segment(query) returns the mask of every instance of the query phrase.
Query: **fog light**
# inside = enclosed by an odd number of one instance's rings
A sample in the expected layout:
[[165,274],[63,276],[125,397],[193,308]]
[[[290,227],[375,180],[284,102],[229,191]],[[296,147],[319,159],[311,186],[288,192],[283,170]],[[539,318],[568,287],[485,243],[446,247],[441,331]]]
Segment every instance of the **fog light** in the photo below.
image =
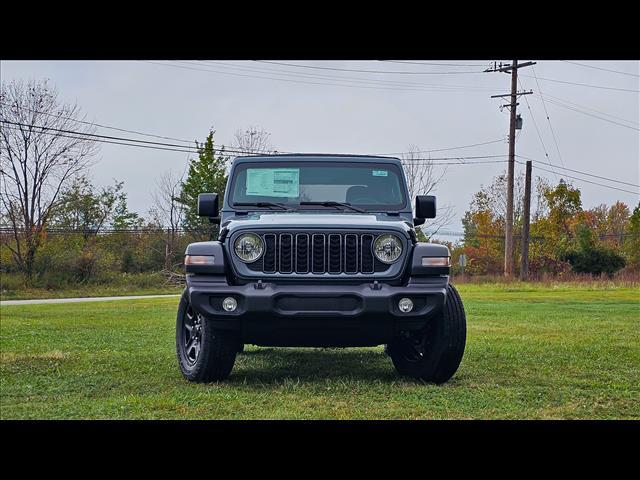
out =
[[412,311],[413,307],[413,302],[408,298],[402,298],[399,302],[398,307],[401,312],[406,313]]
[[222,305],[224,310],[228,312],[230,312],[234,311],[237,307],[237,301],[232,297],[227,297],[223,300]]

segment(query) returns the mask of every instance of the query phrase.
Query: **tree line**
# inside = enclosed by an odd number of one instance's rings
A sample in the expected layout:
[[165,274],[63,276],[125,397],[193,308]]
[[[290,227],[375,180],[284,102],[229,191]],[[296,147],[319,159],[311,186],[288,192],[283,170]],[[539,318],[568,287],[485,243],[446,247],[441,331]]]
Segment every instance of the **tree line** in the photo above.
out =
[[[597,276],[603,274],[610,276],[622,269],[637,273],[640,269],[640,201],[631,212],[629,206],[619,201],[609,206],[603,204],[590,209],[583,209],[580,189],[561,179],[554,185],[544,178],[537,178],[530,226],[529,269],[533,277],[544,275],[560,276],[569,271]],[[464,235],[462,241],[452,246],[455,261],[463,252],[467,259],[465,273],[472,275],[499,275],[503,272],[504,252],[504,239],[506,204],[506,173],[494,178],[490,184],[481,188],[475,195],[463,218]],[[521,234],[523,221],[524,179],[517,176],[514,185],[514,234],[519,238]],[[521,244],[515,241],[514,264],[519,265]]]

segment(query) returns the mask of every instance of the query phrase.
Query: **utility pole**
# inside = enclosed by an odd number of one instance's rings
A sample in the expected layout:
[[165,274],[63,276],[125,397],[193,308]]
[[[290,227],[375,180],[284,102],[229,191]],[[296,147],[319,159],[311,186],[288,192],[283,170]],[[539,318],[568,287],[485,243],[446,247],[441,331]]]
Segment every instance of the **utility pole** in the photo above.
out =
[[504,275],[507,277],[512,277],[514,272],[513,257],[513,199],[514,179],[515,157],[515,137],[517,110],[517,100],[518,96],[532,93],[531,91],[527,92],[517,92],[517,69],[537,64],[535,62],[526,62],[518,65],[518,60],[513,60],[512,65],[496,65],[494,62],[494,67],[484,71],[487,72],[500,72],[511,73],[511,93],[509,94],[490,96],[494,98],[510,97],[510,103],[504,106],[508,107],[510,111],[509,142],[508,175],[507,184],[507,208],[505,222],[505,242]]
[[525,193],[524,200],[522,238],[520,279],[524,281],[528,278],[529,260],[530,222],[531,187],[532,163],[530,160],[526,162],[525,187]]

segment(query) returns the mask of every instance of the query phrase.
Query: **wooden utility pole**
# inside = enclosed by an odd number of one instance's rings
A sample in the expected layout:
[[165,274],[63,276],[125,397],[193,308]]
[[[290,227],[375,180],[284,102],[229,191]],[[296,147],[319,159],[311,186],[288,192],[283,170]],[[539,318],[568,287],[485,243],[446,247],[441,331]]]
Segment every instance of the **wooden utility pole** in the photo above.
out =
[[530,160],[526,162],[525,189],[523,216],[523,220],[521,252],[521,264],[520,277],[522,281],[528,279],[529,261],[530,222],[531,187],[532,163]]
[[502,72],[511,73],[511,93],[503,95],[495,95],[490,98],[506,97],[510,97],[510,102],[507,106],[510,111],[509,140],[508,174],[507,185],[507,202],[505,224],[505,241],[504,274],[507,277],[512,277],[514,272],[513,251],[513,201],[514,179],[515,157],[515,136],[517,112],[517,100],[518,96],[533,93],[531,92],[517,92],[517,72],[519,68],[533,65],[537,62],[526,62],[519,65],[517,60],[513,60],[512,65],[500,66],[494,65],[494,68],[485,70],[485,72]]

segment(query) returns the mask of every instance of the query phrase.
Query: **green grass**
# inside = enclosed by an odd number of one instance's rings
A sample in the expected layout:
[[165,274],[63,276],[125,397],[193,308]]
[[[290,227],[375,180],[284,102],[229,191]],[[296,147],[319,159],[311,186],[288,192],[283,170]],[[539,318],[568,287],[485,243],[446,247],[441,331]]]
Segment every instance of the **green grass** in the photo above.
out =
[[101,282],[97,281],[86,283],[78,283],[70,285],[64,285],[58,284],[54,287],[48,288],[42,285],[26,287],[23,279],[20,275],[3,273],[0,277],[0,301],[11,300],[84,297],[124,296],[132,295],[171,294],[181,293],[183,287],[174,286],[167,283],[165,278],[158,272],[153,273],[119,274],[105,279]]
[[640,418],[640,293],[638,289],[565,286],[546,289],[532,284],[511,285],[460,285],[468,317],[468,345],[459,371],[448,384],[437,386],[399,378],[381,347],[364,349],[286,349],[249,347],[237,360],[232,376],[222,384],[191,384],[183,380],[177,368],[173,344],[176,298],[115,302],[1,307],[0,339],[1,355],[0,384],[1,418],[152,418],[279,419],[283,418],[326,419],[503,418]]

